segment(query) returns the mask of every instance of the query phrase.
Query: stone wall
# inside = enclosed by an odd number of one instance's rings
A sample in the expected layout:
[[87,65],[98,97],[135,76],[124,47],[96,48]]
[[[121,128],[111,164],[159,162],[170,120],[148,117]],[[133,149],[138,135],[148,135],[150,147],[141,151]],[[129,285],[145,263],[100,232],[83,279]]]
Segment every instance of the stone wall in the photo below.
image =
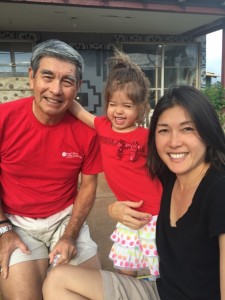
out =
[[0,77],[0,103],[1,103],[26,97],[30,96],[32,93],[29,87],[29,84],[28,77],[8,77],[6,78]]

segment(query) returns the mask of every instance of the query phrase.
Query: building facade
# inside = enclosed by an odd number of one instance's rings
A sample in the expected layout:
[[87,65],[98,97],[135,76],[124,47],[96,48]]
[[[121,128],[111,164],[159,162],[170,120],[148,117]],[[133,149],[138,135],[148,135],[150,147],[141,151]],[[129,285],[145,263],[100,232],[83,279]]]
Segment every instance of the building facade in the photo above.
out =
[[[137,23],[131,21],[133,28],[128,33],[121,29],[119,33],[113,33],[113,24],[111,30],[105,31],[103,22],[101,32],[92,32],[91,25],[84,33],[78,30],[71,32],[46,31],[27,31],[21,30],[17,31],[14,24],[14,30],[0,30],[0,103],[27,96],[31,94],[27,76],[27,72],[33,46],[38,43],[48,39],[54,38],[62,40],[66,42],[76,49],[83,57],[85,64],[83,82],[78,95],[80,101],[86,109],[97,115],[104,113],[104,100],[102,96],[105,82],[107,77],[107,69],[106,64],[107,58],[111,56],[115,47],[129,54],[132,60],[138,64],[146,74],[151,83],[150,102],[152,109],[160,96],[173,84],[187,84],[200,88],[206,84],[206,31],[200,26],[197,30],[187,31],[182,34],[173,34],[180,31],[166,29],[166,21],[164,27],[165,33],[154,33],[154,28],[150,30],[145,29],[148,23],[146,18],[146,25],[143,30],[143,33],[135,29]],[[123,7],[119,7],[117,13],[121,11],[124,13],[124,4],[129,5],[126,9],[134,9],[136,4],[142,4],[142,8],[140,11],[144,16],[143,6],[145,2],[149,2],[149,5],[154,5],[153,1],[109,1],[113,4],[123,3]],[[219,21],[209,28],[216,28],[222,24],[220,20],[221,16],[225,15],[225,11],[219,9]],[[155,8],[158,14],[160,8],[153,6],[149,7],[145,5],[151,14]],[[174,13],[180,13],[180,7],[174,6],[170,6]],[[163,7],[163,13],[165,19],[165,12],[168,7]],[[70,0],[72,4],[83,1]],[[107,14],[108,19],[117,16]],[[70,17],[71,20],[75,19],[77,22],[78,17]],[[7,28],[14,23],[9,20],[12,23],[2,28]],[[99,5],[105,1],[95,1]],[[61,2],[65,4],[65,1],[50,1],[52,2]],[[172,3],[171,1],[165,0],[164,2]],[[196,8],[195,12],[202,11]],[[177,26],[182,26],[182,23],[178,23]],[[14,0],[10,2],[23,2]],[[9,6],[6,2],[5,9]],[[26,1],[29,2],[40,2],[38,1]],[[204,14],[208,15],[208,10]],[[77,26],[74,22],[72,26]],[[41,2],[50,3],[42,0]],[[90,6],[85,8],[89,10]],[[122,19],[121,27],[124,21]]]

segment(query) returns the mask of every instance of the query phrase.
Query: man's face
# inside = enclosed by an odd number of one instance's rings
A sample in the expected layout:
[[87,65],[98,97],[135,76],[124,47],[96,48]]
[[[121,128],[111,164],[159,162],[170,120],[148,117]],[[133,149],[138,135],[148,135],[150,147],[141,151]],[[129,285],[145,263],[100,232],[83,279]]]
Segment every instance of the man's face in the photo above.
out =
[[40,65],[34,77],[33,76],[33,72],[30,68],[29,73],[30,87],[33,91],[34,96],[35,100],[33,106],[33,112],[36,117],[41,123],[48,124],[54,124],[59,122],[63,117],[65,112],[69,107],[73,100],[76,96],[80,85],[76,78],[76,66],[72,63],[55,58],[49,57],[45,57],[40,60]]

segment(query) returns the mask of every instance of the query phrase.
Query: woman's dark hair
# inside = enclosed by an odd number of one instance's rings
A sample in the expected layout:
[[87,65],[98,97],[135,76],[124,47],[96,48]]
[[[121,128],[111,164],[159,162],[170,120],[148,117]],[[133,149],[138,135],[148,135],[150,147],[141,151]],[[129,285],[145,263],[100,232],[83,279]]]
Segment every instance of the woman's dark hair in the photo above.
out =
[[148,138],[148,146],[147,165],[150,173],[153,178],[157,176],[161,177],[168,169],[157,153],[155,138],[156,129],[159,118],[164,111],[178,105],[182,107],[187,111],[195,125],[199,135],[204,143],[205,143],[207,148],[206,153],[205,162],[210,163],[211,165],[219,170],[225,170],[225,135],[219,120],[218,116],[208,98],[196,88],[189,86],[182,85],[180,86],[172,86],[165,95],[160,98],[154,110],[150,125],[150,130]]

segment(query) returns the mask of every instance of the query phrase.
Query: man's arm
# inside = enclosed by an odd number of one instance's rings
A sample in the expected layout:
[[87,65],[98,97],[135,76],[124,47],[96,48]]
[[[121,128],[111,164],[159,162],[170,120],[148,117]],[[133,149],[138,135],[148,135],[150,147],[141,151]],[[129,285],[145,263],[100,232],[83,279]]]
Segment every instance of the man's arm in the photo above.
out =
[[57,253],[61,253],[60,262],[68,263],[71,258],[75,256],[77,252],[75,243],[78,236],[81,228],[87,217],[94,203],[96,195],[97,181],[98,175],[87,175],[81,174],[81,182],[78,193],[75,200],[72,214],[69,222],[66,228],[64,233],[52,251],[49,256],[50,260],[50,264],[52,262],[54,257]]
[[81,177],[81,181],[78,193],[75,202],[72,215],[69,223],[65,231],[64,235],[67,235],[72,236],[76,239],[82,226],[88,215],[94,203],[96,195],[97,181],[98,175],[86,175],[82,174]]

